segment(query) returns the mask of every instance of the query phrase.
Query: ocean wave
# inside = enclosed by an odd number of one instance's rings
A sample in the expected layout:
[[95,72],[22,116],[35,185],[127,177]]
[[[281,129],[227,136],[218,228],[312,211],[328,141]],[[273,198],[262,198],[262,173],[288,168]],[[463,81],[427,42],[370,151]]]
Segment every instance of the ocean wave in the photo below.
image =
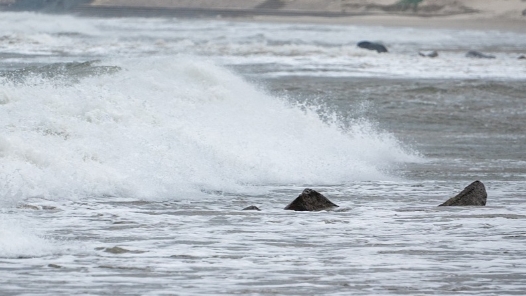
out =
[[73,84],[54,77],[35,77],[17,85],[4,81],[0,110],[0,125],[5,132],[0,137],[0,179],[7,180],[0,192],[4,199],[17,195],[19,199],[35,196],[47,198],[77,198],[108,195],[150,199],[154,198],[169,199],[175,196],[194,195],[204,190],[241,191],[253,185],[276,183],[310,183],[329,184],[357,180],[391,179],[397,177],[390,172],[397,164],[420,159],[414,152],[407,149],[391,134],[377,130],[366,119],[356,118],[344,129],[337,119],[330,121],[321,119],[315,106],[298,106],[282,98],[273,97],[224,68],[198,57],[181,56],[177,57],[114,60],[113,65],[124,70],[107,75],[87,76]]

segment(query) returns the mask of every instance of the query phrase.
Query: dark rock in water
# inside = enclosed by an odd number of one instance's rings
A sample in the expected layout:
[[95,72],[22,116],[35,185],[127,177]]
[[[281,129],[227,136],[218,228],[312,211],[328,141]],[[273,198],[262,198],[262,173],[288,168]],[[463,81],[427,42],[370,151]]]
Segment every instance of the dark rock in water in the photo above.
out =
[[522,11],[522,15],[525,16],[526,16],[526,9]]
[[428,57],[433,58],[438,57],[438,52],[436,51],[420,51],[418,54],[423,57]]
[[438,206],[486,206],[487,195],[484,184],[479,181],[475,181],[465,188],[462,192]]
[[118,254],[127,253],[131,251],[117,246],[114,247],[110,248],[104,248],[104,252],[106,252],[116,254]]
[[379,43],[375,43],[367,41],[362,41],[357,44],[358,47],[370,50],[375,50],[379,53],[381,53],[388,52],[387,48],[383,45]]
[[262,211],[256,206],[252,206],[254,205],[250,206],[249,206],[243,209],[244,210],[249,210]]
[[330,209],[338,206],[330,201],[326,197],[314,190],[307,188],[293,201],[285,207],[285,210],[304,211],[318,211]]
[[144,253],[144,251],[129,250],[127,249],[116,246],[111,248],[106,248],[102,247],[94,248],[97,250],[102,250],[105,252],[114,254],[133,253],[137,254]]
[[57,268],[63,268],[59,265],[55,264],[48,264],[48,267],[55,268],[59,269]]
[[522,55],[518,57],[519,60],[523,60],[526,59],[526,56],[524,55]]
[[492,59],[497,58],[493,55],[490,55],[484,54],[480,52],[471,50],[466,53],[466,57],[471,58],[477,58]]

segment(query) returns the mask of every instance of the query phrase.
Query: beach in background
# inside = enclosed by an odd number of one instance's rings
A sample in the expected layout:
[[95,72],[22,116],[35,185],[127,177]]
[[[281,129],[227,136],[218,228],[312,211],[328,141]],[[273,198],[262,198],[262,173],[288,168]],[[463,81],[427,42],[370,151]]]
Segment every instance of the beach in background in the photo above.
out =
[[[211,1],[100,1],[0,0],[0,263],[0,295],[523,295],[526,290],[526,153],[526,60],[525,1],[423,1],[416,6],[401,7],[397,1]],[[296,212],[283,209],[307,187],[319,191],[340,207],[332,211]],[[486,206],[464,207],[437,207],[477,179],[483,183],[488,194]],[[356,45],[365,40],[382,44],[388,52],[369,51]],[[255,205],[262,211],[242,210]]]
[[353,24],[376,25],[433,27],[476,29],[484,30],[492,29],[526,31],[526,0],[490,0],[486,1],[470,0],[423,0],[416,6],[400,5],[405,1],[393,0],[250,0],[244,1],[228,0],[100,0],[47,1],[1,0],[0,9],[31,9],[53,11],[66,11],[84,14],[115,16],[170,16],[200,18],[220,18],[244,20],[315,23]]

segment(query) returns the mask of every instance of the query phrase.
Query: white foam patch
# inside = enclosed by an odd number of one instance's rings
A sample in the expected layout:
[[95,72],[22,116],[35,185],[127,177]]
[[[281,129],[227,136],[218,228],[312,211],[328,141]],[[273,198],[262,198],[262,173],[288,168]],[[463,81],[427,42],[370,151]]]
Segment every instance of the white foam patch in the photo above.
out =
[[[526,45],[525,34],[512,32],[410,28],[371,26],[354,26],[233,22],[206,20],[190,20],[143,18],[83,18],[64,15],[45,15],[30,13],[3,12],[0,21],[0,52],[30,55],[31,59],[14,56],[6,58],[5,62],[18,63],[48,63],[54,61],[70,60],[74,57],[98,59],[102,57],[136,57],[140,56],[189,54],[213,57],[226,64],[245,65],[263,64],[272,66],[257,75],[281,76],[368,77],[451,79],[526,79],[524,64],[517,60]],[[355,44],[364,40],[380,42],[388,46],[389,54],[382,54],[358,48]],[[497,56],[492,60],[470,59],[465,57],[467,50],[477,50]],[[437,50],[440,56],[434,59],[418,57],[418,52],[422,50]]]
[[10,215],[2,214],[0,212],[0,258],[38,257],[56,253],[59,249],[52,242],[38,235],[33,232],[27,222],[23,223],[18,219],[16,219]]
[[29,12],[2,12],[2,16],[0,19],[0,28],[2,28],[2,32],[7,32],[11,34],[38,34],[43,33],[47,34],[66,33],[76,33],[89,35],[96,34],[100,32],[88,18],[79,18],[67,15],[62,15],[44,14]]
[[0,178],[8,181],[0,190],[5,199],[15,196],[54,198],[112,195],[142,198],[169,198],[207,190],[242,191],[247,185],[305,183],[330,184],[356,180],[393,179],[386,172],[396,163],[419,160],[414,154],[405,150],[392,135],[377,131],[365,120],[356,120],[346,132],[339,127],[340,123],[324,123],[315,111],[294,106],[284,100],[270,96],[225,69],[205,61],[190,57],[152,58],[116,62],[124,69],[116,74],[85,79],[77,84],[33,78],[21,85],[4,82],[3,89],[6,103],[0,106],[0,126],[5,132],[0,138]]

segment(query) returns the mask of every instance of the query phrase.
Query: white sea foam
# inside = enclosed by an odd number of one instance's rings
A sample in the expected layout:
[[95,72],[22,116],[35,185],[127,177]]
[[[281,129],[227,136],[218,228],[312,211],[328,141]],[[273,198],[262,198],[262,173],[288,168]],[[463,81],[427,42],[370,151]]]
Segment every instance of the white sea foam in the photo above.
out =
[[[136,18],[114,19],[81,18],[23,13],[3,13],[0,22],[0,39],[7,41],[0,44],[0,52],[45,56],[28,59],[11,58],[16,63],[38,62],[47,63],[58,54],[61,59],[69,59],[73,56],[89,58],[158,55],[190,54],[213,57],[225,64],[249,65],[254,64],[273,65],[272,70],[265,74],[272,76],[297,75],[355,77],[377,77],[451,79],[503,78],[526,79],[523,63],[516,59],[523,51],[526,43],[524,34],[510,32],[488,31],[373,27],[318,25],[249,23],[203,20],[153,19]],[[389,54],[380,54],[358,48],[356,42],[367,40],[382,42],[389,48]],[[469,50],[476,50],[495,55],[497,59],[488,60],[468,59],[464,54]],[[436,59],[422,58],[417,55],[419,50],[437,50],[440,56]]]
[[42,14],[29,12],[2,12],[2,16],[0,19],[0,24],[1,32],[7,32],[17,34],[33,34],[38,33],[51,34],[64,33],[68,32],[71,33],[91,35],[98,34],[99,30],[95,27],[93,22],[88,19],[78,18],[73,16],[63,15]]
[[394,164],[419,159],[410,152],[405,151],[392,135],[375,130],[366,120],[358,120],[347,130],[342,130],[337,123],[323,122],[314,110],[302,108],[267,94],[225,69],[197,57],[175,57],[116,61],[123,68],[120,73],[83,79],[78,84],[71,84],[66,81],[51,81],[35,76],[27,79],[22,85],[4,82],[3,103],[0,107],[0,124],[5,131],[0,138],[1,178],[7,180],[1,194],[8,197],[16,194],[25,197],[40,196],[45,198],[112,195],[142,198],[163,198],[203,190],[238,190],[244,186],[273,183],[338,183],[356,180],[372,180],[389,178],[388,169]]
[[34,257],[49,255],[55,253],[59,248],[53,244],[53,242],[42,237],[31,230],[31,224],[26,220],[22,220],[18,217],[13,216],[8,214],[0,213],[0,258]]
[[[8,58],[0,60],[1,70],[21,68],[27,62],[37,74],[29,75],[27,70],[0,76],[0,223],[1,293],[5,294],[88,295],[123,294],[160,295],[176,292],[183,295],[250,294],[310,295],[433,294],[518,294],[525,292],[524,167],[520,127],[501,137],[476,134],[495,117],[520,122],[520,82],[465,84],[482,89],[475,92],[443,80],[428,96],[413,90],[422,80],[399,83],[402,91],[407,91],[407,99],[389,91],[396,82],[383,80],[390,77],[412,78],[503,77],[508,80],[524,77],[523,66],[515,58],[525,41],[522,35],[493,32],[400,29],[396,28],[242,23],[136,18],[108,19],[1,13],[0,28],[0,50]],[[282,98],[273,97],[225,69],[224,65],[239,65],[244,75],[298,75],[382,77],[349,85],[335,86],[340,80],[289,78],[281,83],[270,79],[270,87],[299,83],[292,96],[304,93],[310,80],[322,89],[321,106],[298,106]],[[371,86],[382,97],[371,98],[371,112],[389,114],[377,123],[358,117],[345,122],[322,108],[338,101],[346,112],[361,98],[348,98],[350,87],[360,87],[368,97]],[[435,207],[464,187],[474,178],[483,177],[488,191],[488,206],[471,208]],[[338,211],[307,213],[281,210],[307,186],[318,190],[340,206]],[[421,160],[388,133],[374,129],[375,124],[387,127],[399,120],[403,123],[392,126],[402,137],[415,131],[421,150],[434,157],[429,165],[408,165],[401,170],[407,179],[393,181],[399,163]],[[85,77],[98,71],[84,71],[88,64],[52,64],[96,60],[123,68],[114,74]],[[354,44],[361,39],[384,41],[391,51],[386,55],[360,50]],[[470,46],[497,54],[496,60],[469,60],[462,56]],[[417,58],[416,48],[440,50],[439,59]],[[240,211],[251,203],[261,208],[261,212]],[[39,63],[46,65],[44,77]],[[22,54],[42,53],[43,57]]]

